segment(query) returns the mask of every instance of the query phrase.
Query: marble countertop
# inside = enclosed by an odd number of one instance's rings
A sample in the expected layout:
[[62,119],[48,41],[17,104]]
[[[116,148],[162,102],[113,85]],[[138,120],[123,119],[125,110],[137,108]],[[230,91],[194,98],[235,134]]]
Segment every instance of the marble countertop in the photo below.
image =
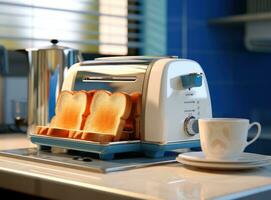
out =
[[[271,190],[271,166],[252,170],[238,171],[227,171],[201,170],[193,168],[186,168],[181,164],[177,163],[143,168],[105,174],[98,173],[41,163],[0,156],[0,187],[36,195],[49,198],[70,199],[78,198],[83,199],[93,197],[101,199],[179,199],[229,199],[241,197]],[[30,143],[24,135],[16,134],[10,135],[0,135],[0,149],[11,149],[21,147],[33,147],[34,145]]]

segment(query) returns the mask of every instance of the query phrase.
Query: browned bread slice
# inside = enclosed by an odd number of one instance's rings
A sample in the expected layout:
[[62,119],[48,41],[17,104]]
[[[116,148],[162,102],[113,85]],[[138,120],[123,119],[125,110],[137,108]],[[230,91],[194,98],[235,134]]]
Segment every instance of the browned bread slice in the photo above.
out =
[[[51,121],[49,130],[48,131],[47,135],[61,137],[70,137],[74,136],[68,131],[73,130],[81,130],[84,125],[85,120],[87,115],[88,115],[90,110],[90,106],[92,99],[93,95],[95,91],[86,92],[84,91],[73,92],[67,91],[62,91],[59,96],[58,99],[55,110],[56,114]],[[60,131],[63,130],[63,132]]]
[[59,95],[56,106],[55,111],[56,114],[51,121],[50,126],[50,127],[54,127],[68,129],[79,129],[81,128],[82,120],[84,116],[89,111],[87,108],[88,101],[87,100],[87,93],[82,91],[78,92],[62,91]]
[[48,135],[47,134],[49,127],[47,126],[36,126],[35,131],[36,134],[44,135]]
[[133,132],[133,135],[128,139],[139,139],[140,137],[140,121],[142,106],[142,96],[140,92],[134,92],[130,94],[130,95],[132,103],[132,109],[129,117],[126,121],[125,127],[124,130]]
[[70,130],[69,129],[59,128],[54,127],[50,127],[48,130],[47,135],[57,137],[62,137],[67,138],[69,135]]
[[107,134],[95,133],[87,131],[79,131],[76,133],[77,135],[78,140],[81,135],[81,138],[80,139],[96,142],[103,143],[107,143],[111,142],[115,140],[115,136],[111,134]]
[[100,90],[94,94],[90,108],[90,114],[87,118],[83,130],[82,139],[101,142],[118,141],[122,138],[122,132],[125,124],[125,120],[129,117],[131,111],[132,103],[129,95],[124,93],[118,92],[112,94],[108,91]]

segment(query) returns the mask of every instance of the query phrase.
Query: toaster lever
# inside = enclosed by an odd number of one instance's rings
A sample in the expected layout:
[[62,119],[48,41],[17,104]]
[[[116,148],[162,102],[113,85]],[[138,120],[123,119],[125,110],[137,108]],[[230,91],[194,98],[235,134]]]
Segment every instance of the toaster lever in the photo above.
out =
[[202,84],[202,73],[191,73],[189,74],[180,76],[180,77],[182,84],[183,88],[185,89],[189,89],[195,87],[200,87]]

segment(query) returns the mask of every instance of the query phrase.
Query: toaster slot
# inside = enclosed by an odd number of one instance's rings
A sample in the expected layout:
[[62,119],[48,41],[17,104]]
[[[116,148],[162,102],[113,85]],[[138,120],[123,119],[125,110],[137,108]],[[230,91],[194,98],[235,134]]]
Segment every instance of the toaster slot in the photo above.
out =
[[137,78],[136,76],[98,76],[100,77],[94,76],[85,76],[84,78],[83,76],[82,82],[134,82],[138,79]]
[[113,57],[103,57],[95,58],[95,61],[126,61],[124,60],[133,61],[131,60],[151,61],[160,59],[165,58],[175,58],[175,59],[179,57],[177,56],[115,56]]

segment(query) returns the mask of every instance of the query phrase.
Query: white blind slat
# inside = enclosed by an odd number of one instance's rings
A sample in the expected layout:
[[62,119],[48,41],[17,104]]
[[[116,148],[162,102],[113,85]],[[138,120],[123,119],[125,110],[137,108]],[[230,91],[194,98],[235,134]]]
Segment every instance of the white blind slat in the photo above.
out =
[[[64,2],[60,5],[67,5],[64,7],[59,7],[53,6],[55,7],[41,6],[37,5],[33,3],[31,4],[21,3],[17,3],[6,1],[8,2],[2,1],[0,1],[0,4],[10,6],[24,8],[29,8],[33,9],[34,8],[39,9],[43,9],[48,10],[61,12],[83,14],[87,15],[100,16],[105,16],[117,18],[125,18],[133,20],[138,20],[138,21],[142,20],[142,16],[134,14],[130,14],[125,16],[118,14],[109,14],[106,12],[97,12],[96,10],[92,10],[84,8],[78,8],[78,5],[75,7],[79,9],[74,9],[73,4],[69,5],[66,1],[64,4]],[[110,7],[110,9],[114,10],[118,10],[122,9],[124,8],[119,7],[116,7],[108,5],[103,7]],[[65,8],[68,6],[70,8]],[[57,1],[52,1],[55,2],[59,2]],[[125,10],[127,7],[124,7]]]
[[66,46],[70,45],[81,50],[98,53],[109,54],[128,54],[128,48],[133,48],[137,49],[142,47],[141,40],[141,27],[142,15],[138,14],[141,7],[135,1],[121,0],[116,1],[100,0],[60,0],[56,1],[52,0],[0,0],[0,43],[10,49],[35,47],[47,42],[47,46],[50,39],[55,38],[59,40],[61,45]]

